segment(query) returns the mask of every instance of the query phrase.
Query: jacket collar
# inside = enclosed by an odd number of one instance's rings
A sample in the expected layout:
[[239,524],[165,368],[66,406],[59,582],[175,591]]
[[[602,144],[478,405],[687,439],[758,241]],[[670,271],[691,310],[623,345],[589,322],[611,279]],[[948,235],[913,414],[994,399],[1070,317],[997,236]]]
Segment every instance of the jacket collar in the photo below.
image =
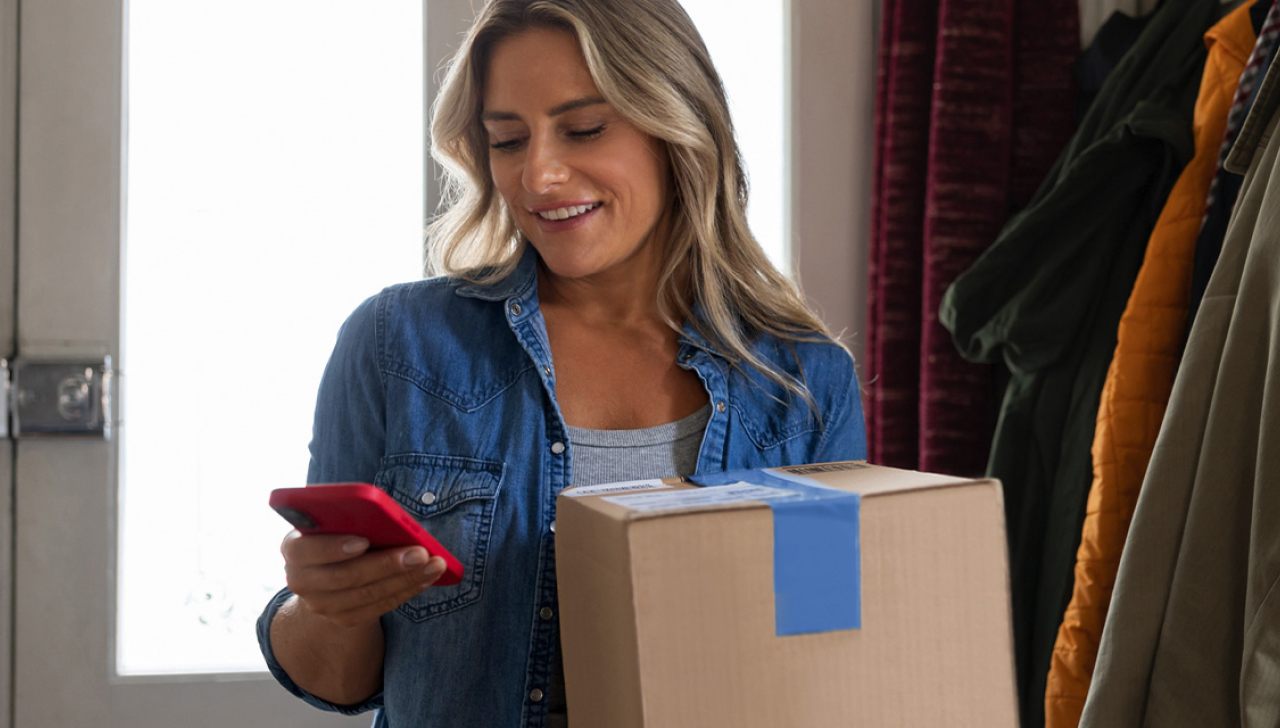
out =
[[533,248],[526,243],[520,259],[515,269],[504,278],[489,285],[465,284],[456,289],[456,295],[490,301],[503,301],[513,298],[526,298],[535,287],[537,267],[537,255]]

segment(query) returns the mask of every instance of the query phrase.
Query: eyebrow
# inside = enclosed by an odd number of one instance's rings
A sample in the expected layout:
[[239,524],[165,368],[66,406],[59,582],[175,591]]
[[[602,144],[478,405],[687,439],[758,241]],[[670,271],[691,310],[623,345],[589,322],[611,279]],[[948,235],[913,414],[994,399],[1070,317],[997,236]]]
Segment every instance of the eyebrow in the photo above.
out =
[[[577,109],[606,103],[604,98],[593,96],[576,99],[562,103],[548,110],[547,115],[554,117]],[[481,121],[507,121],[511,120],[520,121],[520,116],[512,112],[500,111],[486,111],[481,114]]]

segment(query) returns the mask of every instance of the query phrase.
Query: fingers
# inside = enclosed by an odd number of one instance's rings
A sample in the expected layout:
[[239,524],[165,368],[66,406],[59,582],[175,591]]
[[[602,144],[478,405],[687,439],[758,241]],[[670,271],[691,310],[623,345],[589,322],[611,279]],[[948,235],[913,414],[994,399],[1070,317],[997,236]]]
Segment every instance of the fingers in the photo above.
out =
[[295,531],[287,535],[280,549],[284,557],[287,584],[296,594],[319,590],[330,591],[365,585],[399,573],[420,564],[425,565],[426,558],[425,551],[419,547],[381,550],[368,553],[369,541],[361,537],[345,535],[302,535]]
[[429,554],[421,547],[402,548],[378,550],[342,561],[286,568],[286,576],[292,586],[295,581],[307,589],[327,591],[334,591],[354,588],[372,584],[397,575],[405,575],[409,577],[426,575]]
[[425,569],[405,577],[392,577],[351,592],[334,593],[334,601],[323,604],[322,608],[333,610],[329,615],[332,620],[345,626],[351,626],[376,619],[393,610],[435,583],[445,572],[444,560],[437,557],[430,561]]
[[347,535],[312,535],[304,536],[295,530],[287,534],[281,545],[281,551],[287,566],[307,566],[345,561],[359,556],[369,549],[369,540],[357,536]]
[[309,610],[344,626],[353,626],[373,620],[396,608],[437,581],[445,572],[445,564],[442,558],[436,557],[427,561],[426,566],[415,564],[389,576],[356,586],[334,590],[317,590],[298,595]]
[[293,530],[281,543],[281,552],[284,557],[287,585],[307,610],[344,626],[353,626],[377,619],[436,582],[445,572],[445,561],[439,557],[429,558],[426,550],[419,546],[369,551],[368,539],[347,535],[303,535]]

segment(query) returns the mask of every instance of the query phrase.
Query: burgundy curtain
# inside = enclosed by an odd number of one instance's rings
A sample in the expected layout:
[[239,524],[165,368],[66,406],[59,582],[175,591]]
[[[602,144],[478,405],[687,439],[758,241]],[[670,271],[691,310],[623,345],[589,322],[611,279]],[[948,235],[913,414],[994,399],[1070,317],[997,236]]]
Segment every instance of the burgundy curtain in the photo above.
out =
[[985,472],[997,404],[991,367],[966,362],[957,355],[948,332],[936,320],[943,292],[992,242],[1008,218],[1030,198],[1073,132],[1075,99],[1072,69],[1079,52],[1078,0],[883,0],[877,85],[869,317],[865,357],[869,458],[878,464],[965,475]]

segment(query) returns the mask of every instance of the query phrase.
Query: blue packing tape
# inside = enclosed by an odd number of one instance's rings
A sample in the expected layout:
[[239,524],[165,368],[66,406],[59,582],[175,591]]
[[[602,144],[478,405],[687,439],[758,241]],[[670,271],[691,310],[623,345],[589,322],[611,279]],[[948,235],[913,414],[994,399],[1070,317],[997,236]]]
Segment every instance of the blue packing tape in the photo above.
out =
[[741,482],[786,490],[797,495],[764,501],[772,510],[774,530],[774,580],[776,633],[781,636],[861,628],[860,551],[860,498],[858,494],[806,483],[796,476],[781,477],[761,470],[742,470],[689,477],[688,481],[701,486],[719,486]]

